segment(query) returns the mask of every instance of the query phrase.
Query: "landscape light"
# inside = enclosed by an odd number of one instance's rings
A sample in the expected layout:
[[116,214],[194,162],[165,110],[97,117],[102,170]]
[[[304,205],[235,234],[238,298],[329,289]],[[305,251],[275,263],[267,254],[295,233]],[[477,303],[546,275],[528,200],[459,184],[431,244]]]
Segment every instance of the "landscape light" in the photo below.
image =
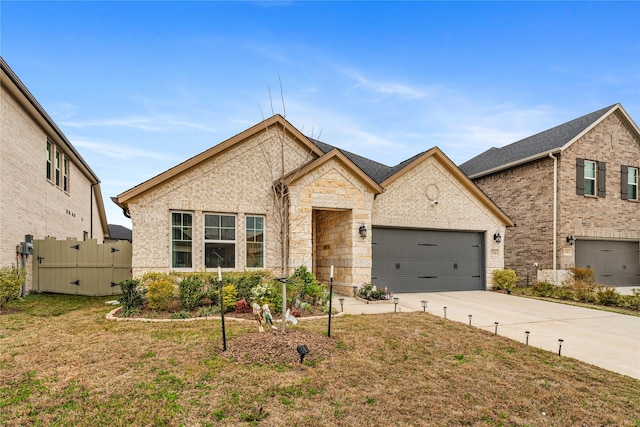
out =
[[297,347],[297,352],[299,353],[300,357],[300,362],[302,365],[305,356],[310,352],[309,348],[305,345],[303,344],[299,344]]
[[426,309],[428,301],[424,300],[422,300],[421,303],[423,310],[423,312],[426,312]]

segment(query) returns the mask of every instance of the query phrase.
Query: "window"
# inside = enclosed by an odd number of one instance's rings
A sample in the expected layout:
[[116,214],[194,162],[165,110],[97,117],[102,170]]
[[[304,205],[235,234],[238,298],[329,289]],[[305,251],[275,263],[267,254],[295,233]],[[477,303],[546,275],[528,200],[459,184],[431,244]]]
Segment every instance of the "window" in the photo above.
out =
[[264,268],[264,217],[258,216],[246,216],[246,267]]
[[597,196],[602,198],[606,197],[606,162],[598,161],[594,161],[577,158],[576,161],[576,192],[578,195]]
[[61,158],[61,154],[56,148],[55,155],[55,182],[56,186],[60,186],[60,178]]
[[211,214],[205,214],[204,234],[205,236],[205,267],[212,267],[235,268],[236,260],[236,217],[233,215]]
[[68,187],[69,181],[68,182],[69,175],[69,166],[68,159],[65,157],[63,160],[63,190],[66,192],[70,191],[69,190],[69,185]]
[[621,171],[621,198],[624,200],[638,200],[638,172],[640,170],[636,167],[624,166],[623,164]]
[[172,247],[172,268],[192,268],[192,213],[172,212],[172,235],[171,239]]
[[52,178],[52,159],[53,155],[52,152],[53,148],[51,142],[47,141],[47,147],[46,168],[46,178],[49,180],[53,179]]
[[584,165],[584,195],[595,195],[596,187],[596,162],[592,161],[585,160]]

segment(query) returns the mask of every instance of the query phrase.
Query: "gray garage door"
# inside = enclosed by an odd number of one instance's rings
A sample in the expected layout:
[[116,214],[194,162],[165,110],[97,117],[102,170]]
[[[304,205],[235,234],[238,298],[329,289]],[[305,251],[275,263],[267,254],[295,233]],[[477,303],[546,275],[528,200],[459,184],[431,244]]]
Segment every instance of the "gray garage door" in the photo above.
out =
[[576,267],[581,268],[590,268],[595,270],[596,276],[596,282],[600,284],[616,286],[623,286],[640,285],[640,247],[638,242],[602,241],[576,240]]
[[372,253],[373,257],[372,282],[379,287],[385,287],[394,292],[414,292],[468,290],[485,290],[483,233],[385,228],[374,227],[372,231]]

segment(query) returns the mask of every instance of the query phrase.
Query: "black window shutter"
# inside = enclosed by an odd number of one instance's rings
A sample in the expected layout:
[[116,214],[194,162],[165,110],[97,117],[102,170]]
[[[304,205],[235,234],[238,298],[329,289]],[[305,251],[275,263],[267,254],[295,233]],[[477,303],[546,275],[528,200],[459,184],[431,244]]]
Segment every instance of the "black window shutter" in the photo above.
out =
[[584,159],[580,158],[576,158],[576,195],[584,195]]
[[597,162],[598,172],[597,171],[598,189],[598,197],[602,197],[602,198],[606,197],[606,162]]
[[622,164],[621,169],[621,199],[624,200],[628,200],[628,166]]

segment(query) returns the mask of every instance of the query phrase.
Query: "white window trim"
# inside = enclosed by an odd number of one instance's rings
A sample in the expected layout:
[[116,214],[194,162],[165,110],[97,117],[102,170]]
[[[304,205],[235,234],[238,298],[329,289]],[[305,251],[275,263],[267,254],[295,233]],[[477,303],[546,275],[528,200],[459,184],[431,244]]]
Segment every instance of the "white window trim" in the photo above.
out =
[[[585,182],[584,189],[584,195],[594,197],[598,195],[598,181],[597,177],[598,171],[598,165],[596,161],[586,160],[585,158],[584,162],[585,164],[584,169],[583,178]],[[586,180],[593,181],[593,194],[587,194]],[[587,171],[587,164],[593,164],[593,178],[587,177],[586,173]]]
[[[630,186],[635,186],[635,189],[636,197],[634,198],[629,197],[628,201],[629,200],[637,201],[640,197],[638,185],[639,175],[640,169],[635,167],[628,167],[627,178],[627,185]],[[631,182],[631,177],[632,177],[631,173],[628,172],[632,170],[635,170],[635,182]]]
[[[228,244],[232,242],[235,246],[234,257],[234,267],[221,267],[221,271],[236,271],[238,268],[239,243],[238,245],[238,215],[234,213],[210,212],[203,212],[202,225],[202,264],[204,268],[218,268],[216,267],[206,267],[206,243],[223,243]],[[206,239],[206,215],[216,215],[234,217],[234,241],[226,240],[216,240]]]
[[[195,220],[195,214],[193,211],[173,210],[169,210],[169,269],[172,271],[194,271],[194,237],[193,233]],[[174,213],[185,214],[190,214],[192,222],[191,251],[191,267],[173,267],[173,221],[172,216]]]
[[[246,214],[245,217],[244,233],[245,231],[244,240],[244,263],[246,269],[254,270],[258,270],[265,269],[267,264],[267,254],[266,247],[267,249],[266,240],[266,216],[258,214]],[[258,218],[263,218],[263,230],[262,228],[263,236],[262,246],[263,256],[263,265],[260,267],[251,267],[247,265],[247,244],[249,243],[247,240],[247,217]]]

